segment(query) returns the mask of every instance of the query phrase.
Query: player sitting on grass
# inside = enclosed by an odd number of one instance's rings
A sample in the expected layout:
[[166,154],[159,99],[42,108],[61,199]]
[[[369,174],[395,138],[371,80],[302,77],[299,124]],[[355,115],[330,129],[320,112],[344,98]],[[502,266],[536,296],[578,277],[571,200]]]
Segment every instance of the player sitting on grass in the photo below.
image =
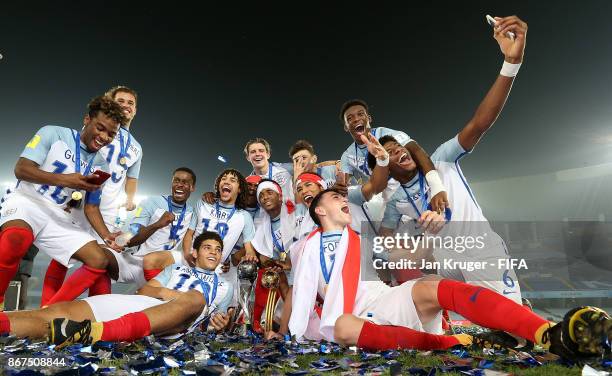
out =
[[[527,308],[489,289],[435,276],[430,276],[406,282],[399,286],[391,287],[378,280],[362,280],[360,237],[350,228],[351,216],[347,199],[335,190],[322,191],[312,202],[309,211],[313,219],[320,227],[308,237],[301,260],[295,267],[293,294],[293,308],[289,324],[290,331],[298,338],[305,337],[313,339],[323,338],[345,345],[356,345],[367,350],[408,349],[428,350],[447,349],[459,345],[481,345],[493,344],[515,347],[519,344],[514,338],[501,332],[490,333],[485,337],[475,338],[468,334],[444,335],[435,334],[441,326],[441,311],[445,309],[459,314],[476,324],[488,328],[504,331],[531,341],[558,355],[572,359],[602,354],[603,342],[612,335],[612,321],[606,312],[592,307],[580,307],[569,311],[562,323],[555,325],[537,315]],[[430,211],[436,218],[423,230],[435,233],[444,222],[444,216]],[[312,313],[318,296],[324,301],[319,315]]]
[[0,334],[10,334],[20,337],[41,338],[48,336],[49,342],[61,348],[74,343],[91,344],[101,340],[108,341],[133,341],[151,334],[170,338],[174,338],[191,331],[207,320],[217,330],[224,328],[230,320],[225,311],[232,298],[232,288],[220,281],[214,270],[219,263],[222,251],[222,241],[217,233],[204,232],[195,239],[192,252],[196,262],[196,268],[177,264],[167,267],[162,273],[142,287],[136,295],[107,294],[90,297],[81,300],[59,303],[43,309],[27,311],[0,313]]

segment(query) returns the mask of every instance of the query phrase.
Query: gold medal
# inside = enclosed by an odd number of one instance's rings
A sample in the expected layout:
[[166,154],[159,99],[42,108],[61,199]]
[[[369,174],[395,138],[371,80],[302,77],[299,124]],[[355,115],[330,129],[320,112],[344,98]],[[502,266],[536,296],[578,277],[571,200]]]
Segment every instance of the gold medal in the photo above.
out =
[[285,262],[287,254],[287,253],[283,251],[284,252],[280,252],[279,259],[281,262]]
[[71,196],[72,199],[76,201],[80,201],[82,199],[83,195],[80,191],[74,191]]
[[125,166],[127,163],[127,158],[125,157],[121,157],[119,161],[120,165]]

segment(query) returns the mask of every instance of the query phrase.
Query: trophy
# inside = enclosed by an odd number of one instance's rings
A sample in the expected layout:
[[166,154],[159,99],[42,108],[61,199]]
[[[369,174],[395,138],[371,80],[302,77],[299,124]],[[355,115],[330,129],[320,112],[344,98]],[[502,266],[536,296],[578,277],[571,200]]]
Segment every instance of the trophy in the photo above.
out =
[[264,329],[267,333],[273,329],[274,316],[277,300],[277,290],[280,285],[280,278],[279,273],[273,270],[268,269],[263,273],[261,281],[263,287],[269,289],[268,297],[265,310],[266,314],[265,319],[265,325]]
[[253,282],[257,276],[257,263],[246,261],[240,263],[237,268],[237,270],[239,281],[239,290],[238,301],[242,312],[244,325],[241,326],[240,330],[240,334],[244,336],[248,335],[248,331],[251,326],[252,311],[251,298],[254,288]]

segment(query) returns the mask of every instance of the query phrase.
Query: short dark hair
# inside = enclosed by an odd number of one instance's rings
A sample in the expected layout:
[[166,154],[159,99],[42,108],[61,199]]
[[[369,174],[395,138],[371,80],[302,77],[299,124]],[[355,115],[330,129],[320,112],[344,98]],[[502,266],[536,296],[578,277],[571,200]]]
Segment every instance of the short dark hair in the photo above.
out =
[[263,139],[265,138],[256,137],[248,141],[245,146],[243,152],[244,150],[244,155],[248,157],[249,153],[249,147],[254,144],[258,143],[263,144],[268,154],[271,154],[271,149],[270,145],[267,140]]
[[194,172],[194,171],[187,167],[179,167],[174,170],[173,175],[178,172],[185,172],[191,175],[193,182],[194,186],[196,182],[196,175]]
[[[386,135],[381,137],[378,140],[382,147],[383,146],[387,143],[390,142],[394,142],[398,143],[396,139],[392,136],[390,135]],[[375,168],[376,163],[376,159],[372,154],[368,153],[367,156],[367,160],[368,166],[371,170]]]
[[367,103],[363,100],[359,99],[352,99],[343,103],[341,107],[340,115],[339,116],[342,124],[344,124],[344,115],[347,110],[351,107],[356,105],[360,105],[364,107],[367,113],[369,114],[369,107]]
[[203,242],[211,239],[217,241],[220,245],[222,250],[223,248],[223,241],[220,235],[216,232],[208,231],[204,231],[194,239],[192,248],[196,250],[197,251],[200,247]]
[[233,175],[238,179],[240,192],[237,197],[235,205],[240,209],[244,209],[247,207],[248,191],[248,186],[246,180],[242,174],[238,170],[231,168],[229,168],[222,171],[216,178],[214,187],[215,195],[218,199],[220,196],[219,183],[223,176],[228,175],[228,174]]
[[291,147],[289,151],[289,157],[291,158],[298,152],[302,150],[307,150],[310,154],[314,155],[315,153],[313,146],[311,143],[305,140],[297,140]]
[[126,86],[121,85],[117,85],[108,90],[105,94],[109,97],[114,100],[117,93],[121,92],[125,92],[130,94],[134,96],[134,97],[137,103],[138,99],[138,95],[136,91]]
[[119,124],[124,124],[127,120],[124,115],[120,105],[113,100],[106,96],[99,96],[94,98],[88,103],[87,110],[89,117],[92,118],[96,117],[98,113],[102,113],[111,119]]
[[312,201],[309,210],[309,214],[317,226],[321,226],[321,223],[318,216],[315,211],[316,207],[320,204],[320,201],[325,194],[331,192],[332,192],[340,194],[342,193],[338,190],[334,188],[329,188],[320,192]]

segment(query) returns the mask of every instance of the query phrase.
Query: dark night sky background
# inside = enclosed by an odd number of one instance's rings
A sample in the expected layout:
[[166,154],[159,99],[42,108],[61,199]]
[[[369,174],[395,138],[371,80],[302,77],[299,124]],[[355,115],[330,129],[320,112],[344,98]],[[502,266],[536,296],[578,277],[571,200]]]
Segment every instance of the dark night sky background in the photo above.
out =
[[289,146],[300,137],[313,142],[321,159],[338,159],[351,140],[338,121],[338,110],[344,100],[359,96],[370,103],[375,124],[405,131],[430,152],[464,126],[499,71],[503,58],[484,18],[485,14],[502,15],[516,14],[529,23],[526,58],[507,105],[495,127],[462,166],[469,179],[480,181],[547,172],[563,169],[612,162],[612,29],[610,1],[563,2],[485,1],[411,5],[407,2],[334,3],[288,2],[282,5],[263,2],[216,4],[197,9],[190,3],[165,2],[157,5],[142,3],[56,1],[43,3],[3,2],[0,9],[0,89],[0,181],[13,179],[12,168],[24,145],[39,127],[50,123],[79,129],[87,100],[120,83],[135,88],[139,93],[138,113],[131,130],[145,149],[140,192],[151,194],[168,190],[170,170],[182,165],[193,167],[199,176],[198,192],[212,187],[211,179],[224,167],[215,157],[221,153],[229,159],[229,164],[247,173],[251,170],[241,154],[246,140],[259,135],[271,141],[274,161],[286,161]]

